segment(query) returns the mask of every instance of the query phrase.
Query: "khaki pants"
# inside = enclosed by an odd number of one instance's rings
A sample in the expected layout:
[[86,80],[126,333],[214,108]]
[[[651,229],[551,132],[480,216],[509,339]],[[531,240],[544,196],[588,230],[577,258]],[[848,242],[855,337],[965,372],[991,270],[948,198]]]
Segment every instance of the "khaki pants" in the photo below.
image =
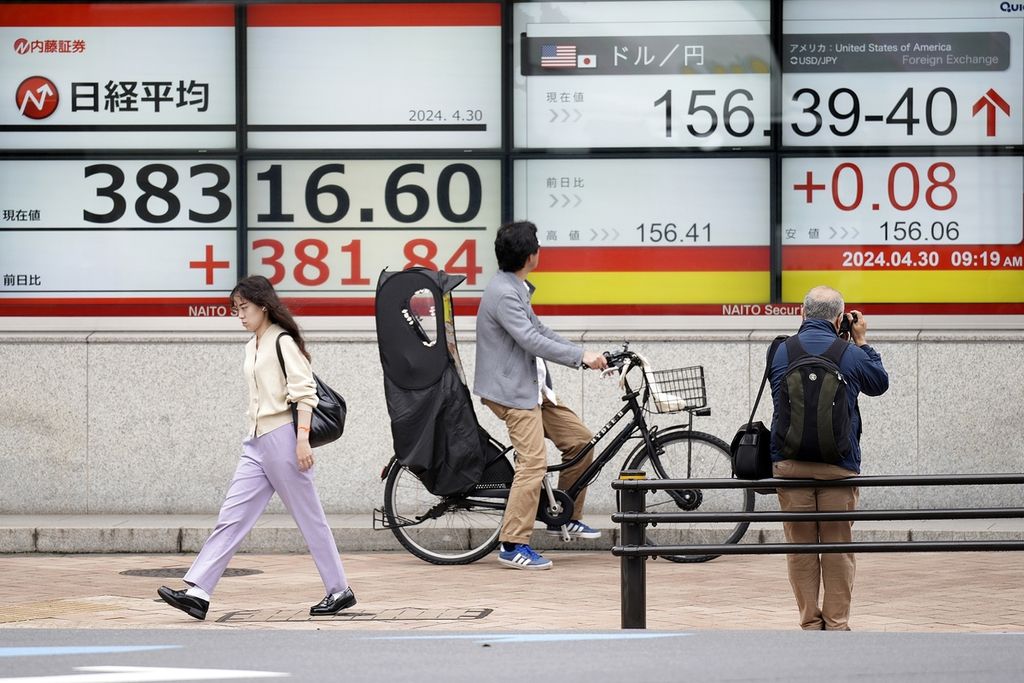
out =
[[[848,624],[856,564],[855,553],[824,553],[820,555],[812,554],[787,554],[788,573],[800,615],[801,627],[806,630],[848,630]],[[858,487],[830,487],[826,488],[801,488],[777,489],[782,511],[804,512],[821,511],[851,511],[856,509],[859,496]],[[787,543],[811,543],[850,542],[852,538],[852,522],[787,522],[783,524]],[[829,480],[857,476],[856,472],[828,464],[789,460],[784,460],[773,464],[773,475],[778,478],[791,478]],[[818,601],[820,588],[823,583],[824,589],[820,608]]]
[[[500,535],[500,541],[513,544],[528,544],[537,514],[543,478],[547,467],[547,452],[544,438],[549,438],[562,453],[562,462],[566,461],[578,454],[593,436],[575,413],[565,406],[553,404],[545,398],[544,403],[529,410],[511,408],[483,399],[483,403],[506,425],[511,443],[516,452],[514,481],[510,491]],[[557,488],[565,490],[575,482],[593,459],[592,451],[577,464],[560,472]],[[572,519],[581,519],[586,489],[576,499]]]

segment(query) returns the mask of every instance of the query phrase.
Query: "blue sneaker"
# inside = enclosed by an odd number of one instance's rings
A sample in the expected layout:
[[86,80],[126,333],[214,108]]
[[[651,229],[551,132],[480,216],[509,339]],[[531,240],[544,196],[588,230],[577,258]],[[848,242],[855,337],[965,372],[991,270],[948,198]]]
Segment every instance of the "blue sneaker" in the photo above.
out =
[[538,570],[550,569],[553,563],[549,560],[544,558],[536,552],[527,544],[516,544],[513,549],[508,551],[502,550],[499,553],[499,562],[504,565],[515,569]]
[[[596,539],[601,537],[602,533],[577,520],[570,520],[565,526],[569,534],[572,539]],[[556,536],[560,537],[562,534],[561,527],[548,525],[546,533],[551,536]]]

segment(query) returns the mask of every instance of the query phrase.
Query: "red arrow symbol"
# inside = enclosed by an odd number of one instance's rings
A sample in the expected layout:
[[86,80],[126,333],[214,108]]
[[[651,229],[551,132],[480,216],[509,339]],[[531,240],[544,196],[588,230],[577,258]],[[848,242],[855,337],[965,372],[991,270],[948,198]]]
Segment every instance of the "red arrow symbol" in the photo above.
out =
[[990,137],[994,137],[996,133],[996,110],[997,106],[1001,110],[1008,116],[1010,115],[1010,105],[995,90],[990,88],[986,93],[974,103],[972,115],[977,115],[982,108],[986,108],[986,136]]

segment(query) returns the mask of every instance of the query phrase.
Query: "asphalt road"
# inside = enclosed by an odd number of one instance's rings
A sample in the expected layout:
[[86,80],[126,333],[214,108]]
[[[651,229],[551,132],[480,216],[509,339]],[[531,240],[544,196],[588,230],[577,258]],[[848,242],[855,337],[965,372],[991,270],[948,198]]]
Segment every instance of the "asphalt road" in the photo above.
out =
[[198,623],[196,630],[84,630],[0,629],[0,683],[127,683],[133,681],[243,680],[366,681],[394,683],[510,681],[667,681],[795,681],[1004,682],[1024,680],[1024,633],[977,634],[929,633],[729,631],[663,632],[655,631],[419,634],[414,631],[235,631],[204,628]]

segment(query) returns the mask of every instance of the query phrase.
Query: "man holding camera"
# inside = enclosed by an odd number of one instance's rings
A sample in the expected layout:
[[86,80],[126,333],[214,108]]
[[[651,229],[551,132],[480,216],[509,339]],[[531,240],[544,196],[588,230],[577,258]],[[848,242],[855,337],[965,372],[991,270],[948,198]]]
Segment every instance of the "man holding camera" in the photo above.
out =
[[[810,290],[803,302],[803,321],[798,333],[779,346],[771,362],[770,378],[773,398],[772,445],[773,475],[778,478],[831,480],[857,476],[860,472],[861,453],[860,448],[861,422],[857,395],[881,396],[888,388],[889,380],[878,353],[866,343],[867,323],[859,310],[846,314],[841,293],[823,285]],[[854,553],[787,554],[788,573],[800,614],[801,627],[806,630],[847,630],[856,562]],[[855,510],[860,492],[852,487],[778,488],[781,510],[798,512]],[[782,525],[788,543],[835,543],[852,541],[852,521],[828,522],[787,522]],[[850,343],[839,337],[841,329],[851,339]],[[819,607],[819,591],[824,588]]]

